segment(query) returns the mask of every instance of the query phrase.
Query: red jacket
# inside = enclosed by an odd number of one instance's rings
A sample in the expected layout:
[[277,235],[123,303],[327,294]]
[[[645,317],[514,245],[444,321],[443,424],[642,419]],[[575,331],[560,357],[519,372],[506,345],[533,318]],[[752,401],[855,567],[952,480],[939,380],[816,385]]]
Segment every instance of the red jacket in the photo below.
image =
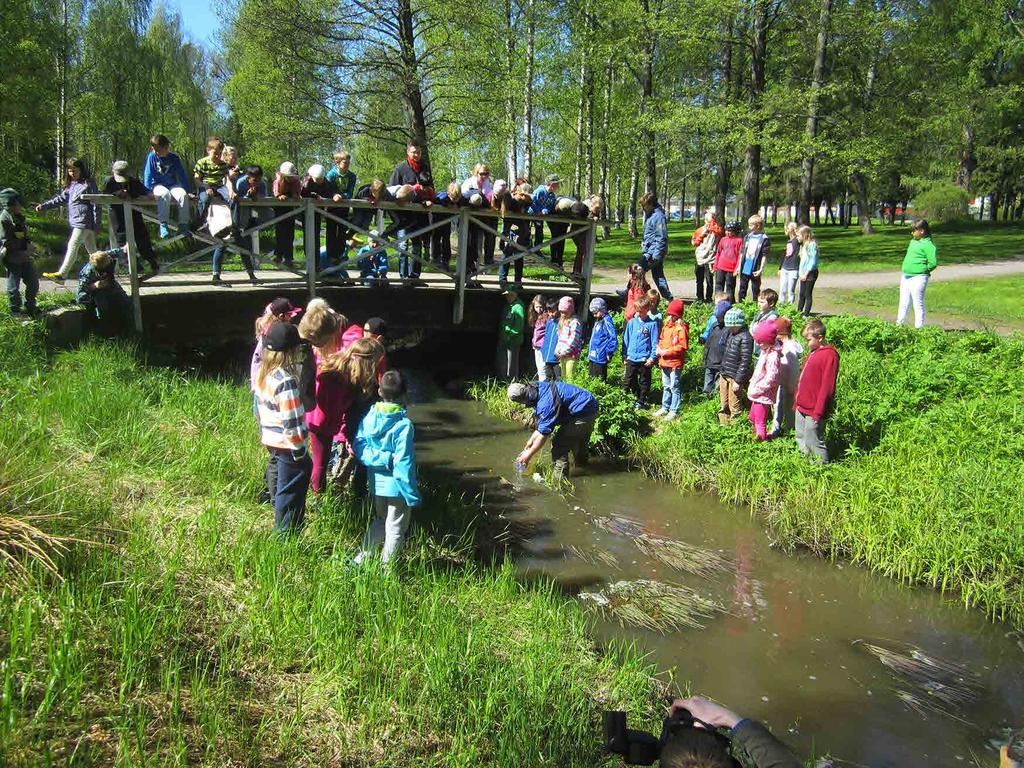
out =
[[716,271],[735,272],[739,264],[743,243],[743,239],[737,236],[731,236],[727,235],[719,241],[714,263],[714,268]]
[[701,227],[696,230],[691,237],[691,245],[696,246],[700,245],[709,232],[716,237],[721,238],[723,234],[722,226],[718,222],[713,220],[712,222]]
[[795,395],[795,409],[804,415],[819,421],[831,412],[835,392],[839,363],[839,354],[833,346],[825,344],[809,353],[803,364]]
[[646,294],[647,289],[641,287],[635,288],[631,286],[627,289],[627,298],[624,313],[624,318],[627,323],[636,313],[635,303],[638,299]]

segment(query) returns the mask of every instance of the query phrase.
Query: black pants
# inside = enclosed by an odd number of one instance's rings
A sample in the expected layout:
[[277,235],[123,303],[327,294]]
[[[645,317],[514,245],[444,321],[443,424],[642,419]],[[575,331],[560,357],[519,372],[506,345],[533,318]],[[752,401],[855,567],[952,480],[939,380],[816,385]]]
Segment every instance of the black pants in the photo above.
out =
[[[326,222],[326,250],[328,262],[340,260],[345,248],[345,241],[350,238],[348,226],[328,218]],[[351,209],[343,208],[331,209],[331,213],[348,220],[351,215]]]
[[[402,278],[418,279],[421,274],[422,264],[421,260],[425,251],[429,256],[429,233],[410,238],[404,238],[401,243],[404,248],[412,252],[412,256],[399,252],[399,273]],[[410,233],[426,227],[429,220],[426,215],[404,214],[393,215],[393,223],[385,229],[384,236],[391,237],[401,232]]]
[[736,278],[734,273],[720,270],[715,270],[715,292],[721,293],[725,293],[731,303],[735,303],[735,296]]
[[[283,260],[286,265],[291,267],[294,257],[294,239],[295,225],[298,220],[298,216],[290,216],[276,223],[275,228],[275,261]],[[274,208],[275,216],[286,214],[296,209],[290,208]]]
[[[503,237],[510,238],[523,247],[530,248],[529,229],[527,222],[516,222],[506,221],[502,230]],[[521,283],[523,274],[523,266],[524,262],[522,258],[518,258],[513,264],[514,278],[515,283]],[[521,253],[506,240],[502,246],[501,251],[504,259]],[[507,280],[509,269],[508,263],[499,266],[499,281]]]
[[552,438],[551,449],[555,475],[560,479],[564,477],[568,469],[569,459],[571,453],[575,459],[577,466],[585,465],[588,461],[589,441],[593,429],[597,414],[593,414],[585,417],[571,417],[569,421],[556,429]]
[[[539,245],[544,242],[544,225],[543,221],[537,220],[533,222],[533,239],[532,241],[534,245]],[[542,256],[542,252],[538,250],[537,254]]]
[[651,367],[646,366],[643,362],[637,363],[626,360],[623,378],[624,389],[633,396],[637,405],[646,406],[648,401],[651,385]]
[[814,285],[818,276],[818,269],[813,269],[806,275],[806,279],[798,282],[799,288],[798,309],[805,318],[811,314]]
[[306,498],[311,476],[312,462],[308,452],[304,448],[297,452],[280,449],[271,449],[277,456],[277,473],[274,500],[275,530],[282,533],[300,529],[304,522],[306,503]]
[[467,270],[471,275],[478,270],[478,252],[482,251],[483,265],[490,265],[494,263],[494,254],[496,239],[494,235],[484,230],[476,224],[470,223],[468,230],[467,257]]
[[752,300],[756,302],[760,291],[761,279],[760,275],[755,277],[750,275],[741,274],[739,285],[739,301],[743,301],[746,295],[748,284],[750,287]]
[[545,363],[545,372],[547,381],[557,381],[561,379],[561,368],[559,363]]
[[[558,242],[553,242],[550,247],[550,256],[551,260],[557,267],[562,268],[564,261],[565,239]],[[548,222],[552,240],[561,236],[568,232],[569,225],[565,223],[555,222]]]
[[446,221],[445,225],[432,230],[430,234],[430,258],[436,264],[441,265],[450,270],[452,253],[451,248],[451,223],[455,217],[445,214],[432,213],[433,222]]
[[[158,263],[153,247],[150,234],[141,213],[132,211],[134,235],[138,259],[136,263],[140,265],[142,259],[155,268]],[[127,237],[123,211],[120,206],[111,206],[111,214],[114,225],[115,236],[118,247],[124,247],[127,242]]]
[[593,361],[589,361],[589,375],[594,378],[600,379],[602,381],[606,381],[608,365],[607,363],[600,363]]
[[714,273],[711,264],[695,264],[696,298],[696,302],[712,303],[714,288]]

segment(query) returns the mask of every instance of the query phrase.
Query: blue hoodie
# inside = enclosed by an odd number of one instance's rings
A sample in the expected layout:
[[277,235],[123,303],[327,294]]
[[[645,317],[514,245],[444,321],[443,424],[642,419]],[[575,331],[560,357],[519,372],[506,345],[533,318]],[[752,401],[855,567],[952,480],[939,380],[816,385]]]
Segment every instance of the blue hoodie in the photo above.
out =
[[623,337],[622,351],[625,357],[630,363],[643,363],[649,360],[654,361],[659,337],[658,323],[649,316],[645,321],[638,313],[632,317],[626,325]]
[[712,330],[718,325],[720,321],[724,321],[724,315],[732,305],[729,301],[723,300],[716,303],[713,313],[709,317],[706,323],[704,330],[699,337],[700,342],[706,343]]
[[557,317],[548,320],[545,326],[545,330],[544,341],[541,350],[542,357],[545,364],[557,364],[560,362],[555,352],[559,334]]
[[660,205],[656,205],[650,214],[646,217],[643,227],[643,236],[641,248],[641,252],[644,258],[650,260],[664,260],[668,251],[667,223],[664,210]]
[[592,332],[589,344],[588,360],[601,364],[607,364],[613,357],[618,347],[617,334],[611,317],[606,314],[601,318],[596,320]]
[[178,155],[172,152],[161,158],[154,151],[150,151],[144,162],[143,183],[146,188],[151,191],[158,185],[162,185],[168,188],[181,187],[187,192],[192,192],[191,182]]
[[530,212],[534,214],[549,214],[553,212],[558,199],[558,194],[549,190],[546,184],[537,187],[533,192],[532,197],[533,203]]
[[419,506],[421,499],[418,484],[415,457],[413,424],[403,407],[394,403],[378,402],[369,411],[360,423],[354,445],[356,457],[368,470],[369,480],[375,496],[402,497],[409,507]]

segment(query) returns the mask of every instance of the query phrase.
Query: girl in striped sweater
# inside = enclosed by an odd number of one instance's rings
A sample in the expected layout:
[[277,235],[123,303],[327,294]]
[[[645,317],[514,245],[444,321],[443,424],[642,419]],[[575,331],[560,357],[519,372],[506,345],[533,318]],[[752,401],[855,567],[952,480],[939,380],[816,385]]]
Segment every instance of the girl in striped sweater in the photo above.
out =
[[574,300],[568,296],[563,296],[559,302],[558,336],[555,348],[555,354],[558,359],[561,370],[561,380],[571,381],[575,364],[581,354],[583,343],[583,332],[582,325],[574,313]]

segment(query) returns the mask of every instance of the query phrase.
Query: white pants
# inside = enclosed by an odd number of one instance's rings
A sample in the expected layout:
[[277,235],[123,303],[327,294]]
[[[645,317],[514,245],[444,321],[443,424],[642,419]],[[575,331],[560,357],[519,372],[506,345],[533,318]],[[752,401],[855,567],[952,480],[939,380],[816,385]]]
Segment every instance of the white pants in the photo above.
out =
[[187,226],[189,219],[189,199],[186,190],[181,187],[168,188],[162,185],[156,185],[152,191],[157,202],[157,213],[160,224],[168,222],[170,202],[174,201],[178,207],[178,221],[183,226]]
[[796,299],[796,287],[799,276],[799,270],[780,269],[779,276],[779,303],[795,303]]
[[541,350],[537,349],[534,351],[535,363],[539,382],[540,381],[546,381],[546,368]]
[[90,254],[97,250],[96,233],[91,229],[80,228],[74,227],[71,231],[69,239],[67,243],[65,256],[58,272],[61,278],[67,278],[75,263],[77,253],[80,247],[85,249],[86,261]]
[[899,308],[896,323],[902,325],[912,304],[914,309],[915,329],[924,327],[926,314],[924,300],[925,290],[930,276],[926,275],[902,276],[900,286]]
[[411,513],[403,497],[388,497],[374,496],[375,518],[371,521],[363,541],[362,550],[355,558],[356,563],[362,562],[383,545],[381,556],[382,563],[388,563],[400,550],[410,523]]

